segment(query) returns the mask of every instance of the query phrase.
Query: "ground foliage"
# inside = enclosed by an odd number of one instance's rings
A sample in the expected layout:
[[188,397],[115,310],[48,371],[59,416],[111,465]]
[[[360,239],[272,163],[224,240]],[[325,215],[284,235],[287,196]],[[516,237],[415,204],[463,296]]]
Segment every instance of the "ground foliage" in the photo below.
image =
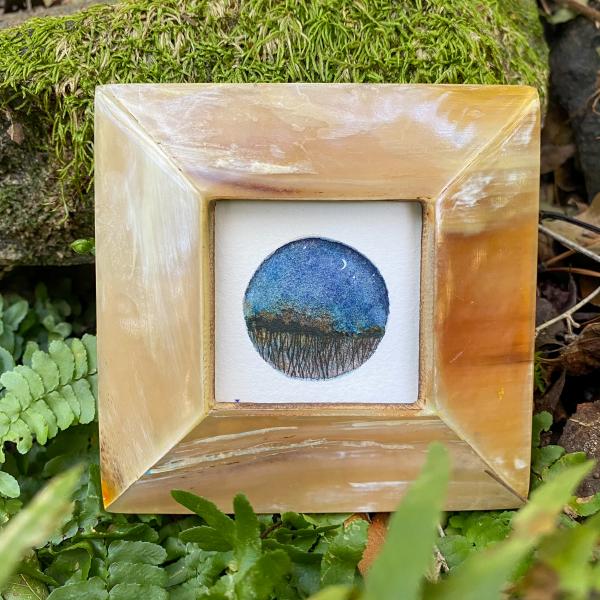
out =
[[[556,528],[545,512],[543,530],[532,533],[517,511],[458,512],[444,517],[441,512],[449,468],[443,450],[434,450],[428,467],[393,518],[381,557],[375,561],[364,582],[356,566],[366,550],[368,519],[358,515],[256,515],[243,495],[235,498],[232,518],[222,513],[211,503],[185,491],[174,491],[174,498],[195,514],[188,517],[110,514],[102,509],[95,404],[86,425],[70,404],[71,412],[59,413],[64,420],[53,436],[45,429],[32,430],[32,439],[5,441],[5,461],[0,473],[0,521],[6,529],[20,516],[47,481],[79,464],[83,471],[76,483],[71,510],[60,518],[59,526],[20,564],[17,574],[8,580],[6,598],[294,599],[320,594],[320,598],[467,598],[461,572],[476,578],[478,598],[498,598],[498,590],[508,588],[514,598],[526,597],[539,583],[534,574],[551,573],[552,589],[568,598],[584,598],[600,586],[593,550],[600,535],[600,494],[582,498],[562,488],[562,485],[551,483],[566,476],[574,486],[573,472],[577,480],[592,469],[583,452],[566,453],[558,444],[547,444],[553,416],[548,411],[535,416],[532,449],[532,487],[543,499],[543,507],[535,499],[523,511],[552,510],[557,514]],[[96,372],[93,338],[84,300],[66,283],[54,286],[66,299],[55,299],[43,284],[20,296],[11,291],[2,294],[3,371],[0,382],[9,382],[0,393],[0,405],[8,394],[24,395],[10,378],[20,372],[26,385],[39,388],[38,401],[46,403],[50,412],[60,406],[48,400],[49,388],[60,391],[78,375],[85,378]],[[557,505],[546,486],[559,485],[567,495]],[[19,399],[17,414],[22,415],[35,393]],[[25,369],[28,363],[35,374],[41,359],[41,383]]]
[[[473,599],[508,597],[585,599],[600,593],[600,567],[596,550],[600,534],[600,488],[583,451],[579,438],[567,435],[583,403],[591,408],[598,397],[598,309],[592,301],[538,334],[535,377],[537,415],[534,420],[532,460],[532,499],[522,511],[440,513],[445,458],[435,449],[428,468],[394,518],[381,556],[363,583],[355,567],[365,548],[367,520],[346,515],[255,515],[243,497],[237,497],[234,519],[222,514],[206,501],[178,491],[175,496],[197,514],[188,518],[106,514],[101,505],[96,423],[70,425],[45,441],[7,441],[0,479],[0,523],[5,534],[48,480],[77,463],[83,463],[83,474],[75,487],[73,508],[47,542],[26,557],[4,593],[5,598],[235,598],[305,598],[314,593],[319,600],[416,598]],[[412,80],[487,81],[475,68],[482,65],[497,76],[504,48],[490,38],[483,47],[489,52],[467,67],[456,65],[456,56],[470,48],[457,19],[453,49],[439,44],[448,21],[440,10],[434,22],[424,10],[425,31],[410,31],[411,40],[422,40],[401,61],[392,52],[389,63],[355,46],[361,29],[347,24],[357,16],[324,3],[322,14],[305,7],[296,16],[287,14],[289,3],[248,2],[244,12],[233,2],[188,2],[189,10],[176,12],[182,2],[146,3],[146,13],[137,2],[53,21],[33,22],[0,37],[0,70],[10,63],[12,69],[0,84],[0,100],[7,101],[13,117],[28,122],[55,151],[66,181],[82,177],[77,186],[90,183],[92,81],[121,80],[133,60],[140,65],[128,81],[224,80],[236,72],[239,80],[311,80],[315,72],[329,80],[381,81],[402,62]],[[54,297],[42,285],[34,292],[3,292],[0,331],[0,375],[28,365],[35,350],[54,361],[50,346],[73,349],[70,339],[93,333],[93,323],[68,285]],[[542,207],[598,225],[600,200],[588,201],[575,145],[562,109],[553,103],[545,123],[542,152]],[[538,292],[538,325],[569,311],[598,284],[598,264],[542,235]],[[365,30],[378,52],[387,51],[385,35],[405,35],[397,30],[399,15],[377,6],[389,18],[376,20]],[[343,49],[330,47],[331,34],[320,18],[332,10],[349,30]],[[532,11],[507,2],[500,19],[525,18],[537,32]],[[522,39],[516,56],[532,62],[522,76],[537,77],[539,64]],[[447,55],[449,68],[431,76],[424,69],[428,57]],[[598,238],[576,227],[565,232],[576,244],[593,246]],[[490,19],[486,4],[461,6],[466,19]],[[281,19],[275,32],[256,15],[267,7]],[[110,52],[116,42],[132,34],[131,43],[115,56]],[[152,32],[152,42],[160,51],[148,51],[140,31]],[[255,35],[270,31],[261,44],[248,44],[247,31]],[[91,60],[91,72],[77,68],[83,60]],[[301,46],[308,27],[312,46]],[[361,71],[349,71],[347,54]],[[362,19],[369,11],[355,2]],[[183,66],[184,74],[173,72],[173,64]],[[87,252],[94,244],[88,240],[80,249]],[[201,33],[202,41],[191,35],[192,28]],[[585,486],[574,488],[587,472]],[[561,12],[557,21],[575,16]],[[550,1],[549,17],[557,13]]]
[[0,106],[26,137],[51,152],[58,162],[60,179],[69,189],[68,197],[81,198],[92,183],[93,96],[96,85],[107,83],[162,82],[288,82],[523,83],[535,86],[543,95],[547,73],[547,52],[533,0],[484,0],[480,2],[435,0],[400,3],[390,0],[373,0],[368,2],[292,0],[137,0],[106,6],[95,6],[76,14],[55,18],[33,19],[20,26],[0,31]]

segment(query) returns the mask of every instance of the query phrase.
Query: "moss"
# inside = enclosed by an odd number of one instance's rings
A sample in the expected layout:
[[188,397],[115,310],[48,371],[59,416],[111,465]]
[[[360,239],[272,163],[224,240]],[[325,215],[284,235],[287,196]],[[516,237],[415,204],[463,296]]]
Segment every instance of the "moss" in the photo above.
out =
[[536,86],[543,96],[546,82],[547,56],[534,0],[369,0],[137,0],[116,5],[92,7],[80,13],[64,17],[31,20],[18,27],[0,32],[0,108],[9,107],[16,118],[33,130],[40,150],[51,150],[57,162],[59,180],[68,189],[66,207],[75,211],[92,182],[93,97],[95,85],[112,82],[421,82],[444,83],[522,83]]

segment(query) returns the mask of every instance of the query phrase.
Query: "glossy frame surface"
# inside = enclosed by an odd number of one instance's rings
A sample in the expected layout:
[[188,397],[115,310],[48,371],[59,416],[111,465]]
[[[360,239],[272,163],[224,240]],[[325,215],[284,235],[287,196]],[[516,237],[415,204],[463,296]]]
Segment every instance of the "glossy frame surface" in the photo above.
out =
[[[520,505],[528,491],[531,426],[539,157],[539,104],[535,89],[515,86],[341,85],[313,84],[114,85],[99,87],[96,96],[96,225],[101,466],[105,505],[119,512],[177,512],[183,509],[170,498],[170,489],[184,488],[205,496],[229,512],[234,493],[245,492],[258,512],[392,511],[422,465],[429,442],[444,441],[452,453],[453,471],[446,509],[510,508]],[[421,202],[423,209],[419,402],[413,405],[309,404],[216,404],[214,394],[213,218],[215,201],[256,200],[396,200]]]

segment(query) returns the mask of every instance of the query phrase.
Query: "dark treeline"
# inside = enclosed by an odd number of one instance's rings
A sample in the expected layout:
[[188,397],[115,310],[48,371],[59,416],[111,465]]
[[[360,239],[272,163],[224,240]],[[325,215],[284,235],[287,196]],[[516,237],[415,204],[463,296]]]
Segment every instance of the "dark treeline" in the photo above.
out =
[[374,327],[355,333],[336,331],[331,317],[327,315],[316,317],[308,316],[292,309],[286,309],[277,314],[269,313],[261,313],[247,321],[249,334],[254,345],[265,361],[290,376],[307,379],[325,379],[337,376],[359,367],[374,353],[384,333],[382,329]]

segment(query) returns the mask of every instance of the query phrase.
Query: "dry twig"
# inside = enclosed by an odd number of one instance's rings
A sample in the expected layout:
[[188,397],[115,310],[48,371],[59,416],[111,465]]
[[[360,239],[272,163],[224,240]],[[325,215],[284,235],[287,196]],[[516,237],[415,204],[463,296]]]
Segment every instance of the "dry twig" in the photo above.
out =
[[558,241],[565,246],[578,252],[600,263],[600,255],[564,236],[540,224],[538,226],[538,230]]
[[600,285],[592,292],[578,303],[569,309],[557,316],[536,327],[535,334],[537,336],[539,332],[560,321],[566,319],[570,327],[578,328],[579,324],[571,316],[600,293]]
[[600,24],[600,11],[584,4],[576,0],[557,0],[559,4],[560,4],[581,15],[599,24]]

